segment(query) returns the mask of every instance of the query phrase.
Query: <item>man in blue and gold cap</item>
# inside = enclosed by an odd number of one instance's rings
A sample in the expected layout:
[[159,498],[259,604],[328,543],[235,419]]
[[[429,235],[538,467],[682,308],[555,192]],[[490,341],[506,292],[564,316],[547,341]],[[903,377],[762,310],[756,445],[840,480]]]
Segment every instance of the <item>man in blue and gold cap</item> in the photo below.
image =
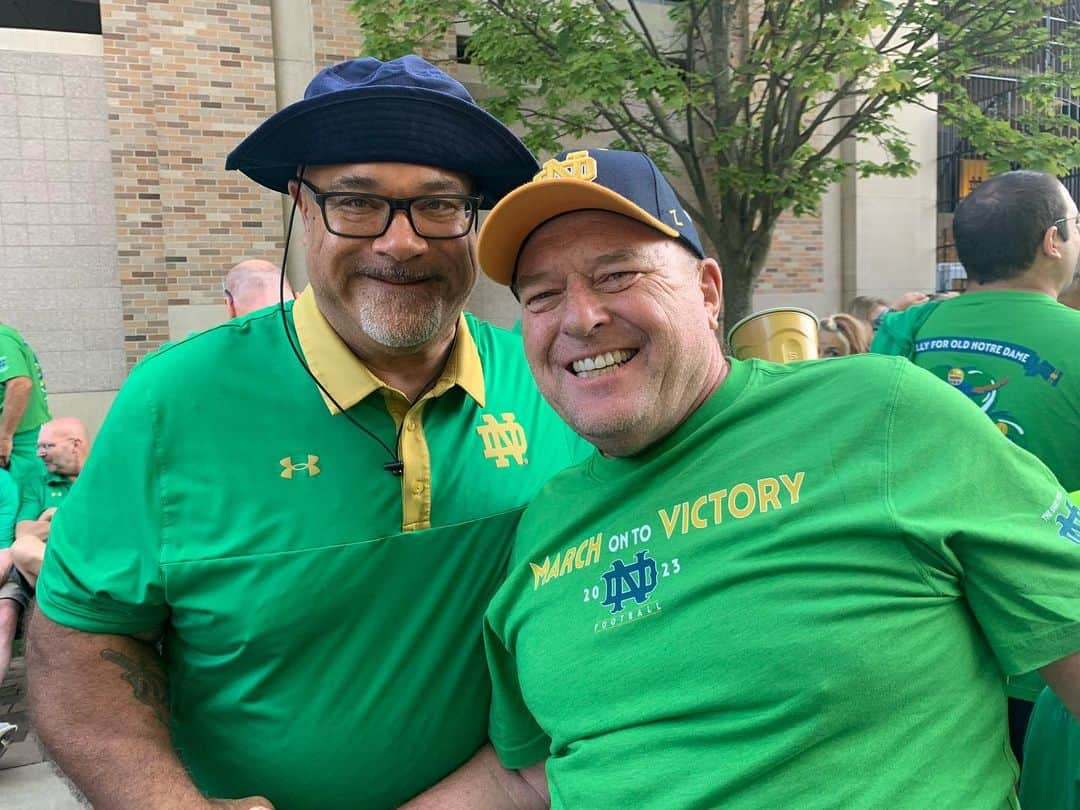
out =
[[646,155],[626,151],[581,149],[558,156],[495,207],[481,229],[477,250],[485,273],[514,292],[522,306],[522,333],[528,360],[543,396],[599,452],[556,475],[533,500],[520,521],[506,579],[485,615],[485,638],[493,681],[490,739],[506,768],[547,774],[552,808],[728,810],[859,808],[1016,809],[1016,763],[1008,747],[1005,676],[1038,669],[1071,710],[1080,714],[1080,512],[1047,468],[1008,440],[959,393],[905,360],[869,355],[785,365],[726,357],[715,333],[723,299],[720,267],[705,254],[678,196]]
[[502,574],[517,516],[542,482],[585,450],[535,391],[517,338],[462,312],[477,275],[475,229],[478,212],[537,171],[533,157],[511,132],[476,105],[463,86],[417,56],[394,60],[355,59],[321,71],[300,100],[269,118],[235,149],[226,163],[264,186],[290,195],[303,228],[311,286],[298,297],[170,346],[140,364],[119,394],[81,479],[55,517],[39,589],[30,660],[33,705],[40,733],[62,767],[98,808],[167,807],[393,807],[467,763],[484,744],[490,691],[480,640],[481,615]]

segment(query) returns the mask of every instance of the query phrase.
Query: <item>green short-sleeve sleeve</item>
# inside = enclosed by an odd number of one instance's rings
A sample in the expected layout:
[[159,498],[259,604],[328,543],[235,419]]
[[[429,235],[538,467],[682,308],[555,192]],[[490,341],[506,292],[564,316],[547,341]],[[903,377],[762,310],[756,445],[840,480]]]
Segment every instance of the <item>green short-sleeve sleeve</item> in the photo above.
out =
[[21,345],[9,335],[0,332],[0,383],[19,377],[32,377],[31,370],[28,366]]
[[1013,444],[959,392],[916,366],[902,367],[893,411],[887,430],[887,498],[895,520],[911,540],[923,577],[943,595],[961,591],[1005,673],[1012,675],[1029,672],[1080,650],[1080,513],[1048,468],[1034,456]]
[[526,706],[520,690],[516,662],[499,635],[491,625],[489,616],[485,623],[484,637],[486,654],[492,682],[492,697],[489,721],[489,738],[504,767],[514,769],[529,767],[545,759],[550,751],[550,739],[540,728]]
[[37,586],[38,607],[53,621],[85,632],[127,634],[160,629],[167,616],[160,560],[162,525],[158,462],[155,443],[157,429],[153,397],[139,385],[137,370],[118,395],[77,483],[53,519],[48,549]]
[[44,510],[44,478],[39,475],[32,479],[24,481],[17,497],[17,513],[15,518],[16,522],[38,519]]
[[[19,492],[13,477],[5,470],[0,469],[0,548],[6,548],[12,545],[14,538],[14,529],[19,501]],[[0,571],[1,579],[5,572]]]

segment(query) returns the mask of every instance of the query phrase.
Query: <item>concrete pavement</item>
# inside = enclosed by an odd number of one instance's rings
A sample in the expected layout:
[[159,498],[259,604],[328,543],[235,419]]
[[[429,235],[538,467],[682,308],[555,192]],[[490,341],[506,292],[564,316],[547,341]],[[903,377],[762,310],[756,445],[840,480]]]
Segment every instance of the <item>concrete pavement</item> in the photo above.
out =
[[7,675],[0,687],[0,722],[14,723],[20,728],[0,761],[0,810],[84,810],[87,806],[75,794],[46,757],[38,739],[30,724],[26,693],[26,675],[24,658],[20,655],[13,659]]

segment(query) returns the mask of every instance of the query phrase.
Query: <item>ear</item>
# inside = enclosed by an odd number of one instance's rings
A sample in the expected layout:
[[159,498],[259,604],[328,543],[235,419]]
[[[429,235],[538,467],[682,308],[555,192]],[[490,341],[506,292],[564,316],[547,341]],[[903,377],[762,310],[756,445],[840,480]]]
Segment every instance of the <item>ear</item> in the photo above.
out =
[[228,319],[232,319],[236,317],[236,309],[234,300],[230,296],[225,296],[225,301]]
[[303,210],[306,201],[302,198],[299,182],[294,179],[288,182],[288,192],[291,199],[295,201],[302,210]]
[[723,285],[721,268],[713,258],[706,258],[701,263],[699,269],[699,283],[710,325],[714,332],[719,327],[720,319],[723,308]]
[[298,212],[298,217],[302,231],[303,242],[307,245],[310,227],[309,220],[309,213],[311,206],[315,206],[317,211],[318,205],[307,195],[303,194],[298,180],[290,180],[288,186],[290,201],[290,205],[296,205]]
[[1062,254],[1058,245],[1061,235],[1057,225],[1053,225],[1045,231],[1041,244],[1041,248],[1043,253],[1053,258],[1060,258]]

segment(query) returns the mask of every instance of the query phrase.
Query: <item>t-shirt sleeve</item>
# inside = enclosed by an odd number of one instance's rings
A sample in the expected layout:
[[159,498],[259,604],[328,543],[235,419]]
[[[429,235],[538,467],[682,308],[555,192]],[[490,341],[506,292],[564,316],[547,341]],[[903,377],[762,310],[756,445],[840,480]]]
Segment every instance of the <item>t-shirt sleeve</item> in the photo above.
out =
[[153,399],[136,381],[137,370],[117,396],[77,482],[54,517],[48,547],[37,587],[38,608],[54,622],[86,632],[123,635],[158,630],[168,617],[160,561],[162,522],[156,436],[160,435]]
[[1062,487],[1042,462],[1007,439],[984,414],[956,389],[915,365],[900,365],[893,407],[888,418],[886,491],[890,510],[900,530],[910,537],[918,564],[929,584],[943,594],[962,593],[1006,675],[1029,672],[1080,650],[1080,509],[1071,503]]
[[15,518],[16,523],[28,520],[37,520],[45,509],[41,495],[41,487],[39,481],[25,481],[16,496],[17,510]]
[[492,682],[492,698],[489,721],[489,737],[500,760],[505,768],[516,769],[529,767],[545,759],[550,752],[550,740],[538,725],[526,705],[520,689],[516,661],[491,623],[491,614],[485,620],[484,635],[486,654]]
[[0,334],[0,384],[17,377],[32,377],[31,372],[26,363],[22,350],[18,343],[8,335]]
[[[19,493],[18,488],[12,476],[5,470],[0,470],[0,548],[8,548],[13,544],[17,509],[19,504]],[[0,571],[0,579],[6,572]]]

